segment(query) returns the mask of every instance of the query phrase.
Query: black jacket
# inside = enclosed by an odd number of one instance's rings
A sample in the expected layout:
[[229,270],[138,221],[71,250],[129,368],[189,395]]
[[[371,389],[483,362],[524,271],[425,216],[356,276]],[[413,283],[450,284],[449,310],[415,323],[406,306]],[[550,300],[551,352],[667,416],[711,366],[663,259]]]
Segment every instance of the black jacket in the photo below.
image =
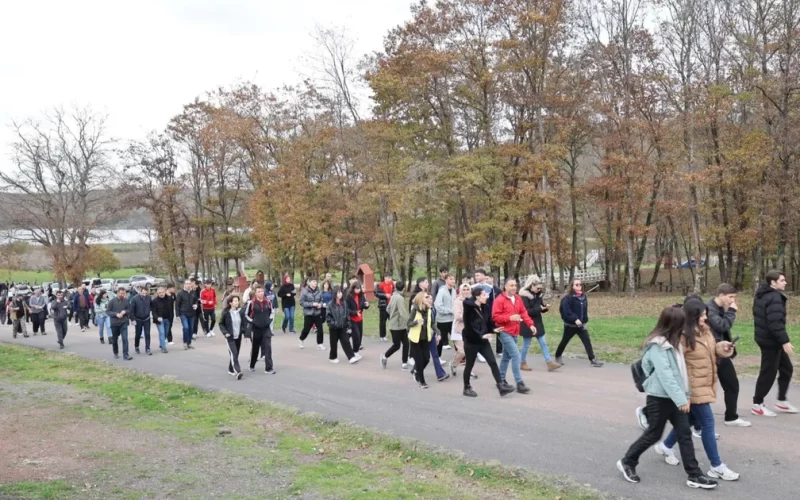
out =
[[70,308],[70,303],[66,299],[62,299],[62,301],[53,300],[49,306],[50,310],[50,314],[54,320],[59,321],[63,321],[67,320],[69,314]]
[[337,304],[335,299],[328,304],[326,318],[329,328],[334,329],[346,329],[350,327],[350,311],[347,304],[347,300],[343,300],[341,304]]
[[462,334],[464,342],[474,345],[478,345],[489,341],[482,337],[488,333],[488,316],[476,302],[473,298],[466,298],[463,303],[464,311],[464,327]]
[[194,291],[179,290],[176,297],[175,310],[177,315],[194,316],[196,310],[192,308],[193,305],[197,305],[199,310],[199,300]]
[[277,295],[281,300],[281,304],[283,309],[293,307],[295,307],[296,303],[296,289],[293,283],[283,284],[278,290]]
[[769,348],[777,348],[790,341],[786,328],[786,296],[781,292],[772,288],[767,284],[762,284],[756,292],[753,307],[753,314],[755,329],[755,341],[759,346]]
[[565,325],[576,327],[575,321],[580,320],[584,326],[589,322],[588,311],[588,299],[585,295],[581,298],[574,294],[568,294],[563,297],[560,304],[560,314]]
[[[724,341],[732,342],[731,329],[736,318],[736,309],[730,309],[724,310],[716,304],[713,298],[706,304],[707,310],[707,322],[717,342]],[[735,349],[731,359],[737,355]],[[718,362],[725,358],[717,358]]]
[[537,333],[533,335],[531,329],[523,322],[520,323],[520,334],[524,337],[532,337],[530,336],[540,337],[546,334],[545,332],[542,314],[548,310],[544,308],[543,299],[543,293],[534,294],[527,290],[521,290],[520,295],[527,312],[533,321]]
[[240,315],[241,324],[240,325],[239,332],[234,332],[233,329],[232,315],[235,312],[231,309],[225,309],[219,323],[219,328],[223,336],[230,335],[235,339],[241,336],[247,336],[247,327],[248,323],[245,317],[245,308],[241,308],[235,313]]
[[175,317],[175,308],[176,296],[174,295],[165,294],[165,299],[167,299],[167,304],[166,309],[164,312],[163,318],[168,319],[172,323]]
[[[130,304],[127,297],[121,300],[115,296],[109,302],[107,313],[110,319],[110,324],[112,327],[117,326],[125,326],[129,324],[130,308]],[[117,318],[117,314],[126,310],[126,314],[121,317],[123,318]]]
[[265,298],[264,301],[260,302],[256,300],[249,300],[245,308],[245,317],[253,329],[257,329],[261,331],[266,335],[271,337],[272,333],[270,329],[272,309],[271,301]]
[[157,320],[160,318],[170,320],[173,314],[171,311],[172,306],[172,302],[171,298],[165,295],[164,297],[156,297],[151,300],[151,308],[153,320],[153,323],[157,325],[161,323]]
[[150,296],[142,296],[138,294],[130,301],[130,312],[132,319],[136,320],[140,322],[151,319],[151,300]]

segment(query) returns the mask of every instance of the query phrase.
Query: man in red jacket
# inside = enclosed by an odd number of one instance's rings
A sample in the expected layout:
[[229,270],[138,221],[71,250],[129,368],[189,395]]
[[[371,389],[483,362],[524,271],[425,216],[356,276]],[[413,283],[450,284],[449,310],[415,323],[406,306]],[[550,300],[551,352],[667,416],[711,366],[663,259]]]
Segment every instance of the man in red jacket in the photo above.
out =
[[216,292],[210,279],[206,279],[204,288],[200,293],[200,299],[202,311],[202,326],[207,338],[209,337],[215,336],[214,329],[216,322],[216,309],[217,303]]
[[495,298],[492,313],[492,319],[497,328],[498,340],[503,345],[502,356],[499,368],[504,382],[510,360],[512,366],[512,370],[517,386],[517,392],[525,394],[531,391],[524,383],[521,376],[521,365],[519,352],[516,339],[520,332],[520,323],[524,321],[535,336],[536,330],[533,322],[528,314],[520,296],[516,294],[517,288],[517,281],[512,278],[506,280],[504,291]]
[[383,342],[387,342],[386,333],[386,324],[389,318],[387,311],[388,304],[394,292],[395,285],[391,273],[385,273],[383,276],[383,281],[377,285],[375,292],[377,299],[378,297],[379,319],[379,330],[380,340]]

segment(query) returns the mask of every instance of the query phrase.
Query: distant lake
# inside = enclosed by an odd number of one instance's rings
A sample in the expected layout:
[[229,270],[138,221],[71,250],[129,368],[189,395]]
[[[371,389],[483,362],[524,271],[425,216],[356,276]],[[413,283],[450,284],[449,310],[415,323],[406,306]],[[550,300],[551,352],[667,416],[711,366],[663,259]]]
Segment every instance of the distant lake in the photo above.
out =
[[[91,238],[87,243],[92,244],[136,243],[144,243],[148,242],[148,232],[151,238],[155,240],[157,236],[155,231],[144,229],[140,230],[134,229],[112,229],[114,230],[100,231],[96,232],[97,237]],[[15,231],[12,236],[5,232],[0,233],[0,243],[5,243],[18,240],[29,241],[26,237],[29,233],[22,231]]]

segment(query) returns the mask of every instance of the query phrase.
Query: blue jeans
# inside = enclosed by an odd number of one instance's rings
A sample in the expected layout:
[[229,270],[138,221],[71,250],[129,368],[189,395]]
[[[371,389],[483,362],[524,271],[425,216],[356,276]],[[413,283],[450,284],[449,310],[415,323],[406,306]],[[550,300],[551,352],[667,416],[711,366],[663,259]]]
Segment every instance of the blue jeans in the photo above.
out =
[[181,314],[180,316],[183,333],[183,340],[184,344],[190,345],[192,341],[193,329],[193,322],[195,318],[194,315],[190,316],[184,315],[186,314]]
[[520,359],[521,363],[527,363],[527,354],[530,348],[531,342],[532,344],[533,337],[525,337],[519,336],[523,339],[522,347],[520,353]]
[[295,307],[283,308],[284,318],[282,324],[282,330],[286,330],[288,325],[289,331],[294,331],[294,323]]
[[[696,423],[699,424],[702,432],[702,441],[704,449],[712,467],[719,467],[722,463],[718,450],[715,434],[715,424],[713,412],[710,404],[691,404],[690,413]],[[677,440],[675,429],[671,430],[663,444],[668,448],[672,448],[675,444]]]
[[516,341],[516,338],[507,333],[500,333],[497,339],[501,342],[503,351],[501,361],[499,366],[501,378],[505,380],[509,362],[511,362],[512,370],[516,383],[522,382],[522,378],[520,368],[521,364],[520,355]]
[[112,335],[110,323],[110,317],[106,315],[98,315],[95,320],[97,325],[99,329],[99,336],[102,340],[104,331],[105,330],[107,338],[111,339]]
[[166,333],[170,327],[169,320],[162,319],[161,323],[157,325],[157,327],[159,334],[159,344],[161,349],[166,349]]
[[431,361],[434,366],[437,380],[442,378],[447,375],[446,371],[443,369],[441,363],[439,359],[437,348],[437,337],[434,333],[428,344],[429,350],[431,354]]

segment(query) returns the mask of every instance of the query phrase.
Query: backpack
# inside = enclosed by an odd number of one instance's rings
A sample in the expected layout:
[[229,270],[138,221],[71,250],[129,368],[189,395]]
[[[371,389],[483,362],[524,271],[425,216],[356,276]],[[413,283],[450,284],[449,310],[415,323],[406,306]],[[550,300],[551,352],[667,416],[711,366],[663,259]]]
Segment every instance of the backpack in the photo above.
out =
[[649,377],[645,373],[642,367],[642,359],[637,360],[637,361],[630,365],[632,377],[635,385],[639,392],[644,393],[645,391],[643,384],[647,379]]

